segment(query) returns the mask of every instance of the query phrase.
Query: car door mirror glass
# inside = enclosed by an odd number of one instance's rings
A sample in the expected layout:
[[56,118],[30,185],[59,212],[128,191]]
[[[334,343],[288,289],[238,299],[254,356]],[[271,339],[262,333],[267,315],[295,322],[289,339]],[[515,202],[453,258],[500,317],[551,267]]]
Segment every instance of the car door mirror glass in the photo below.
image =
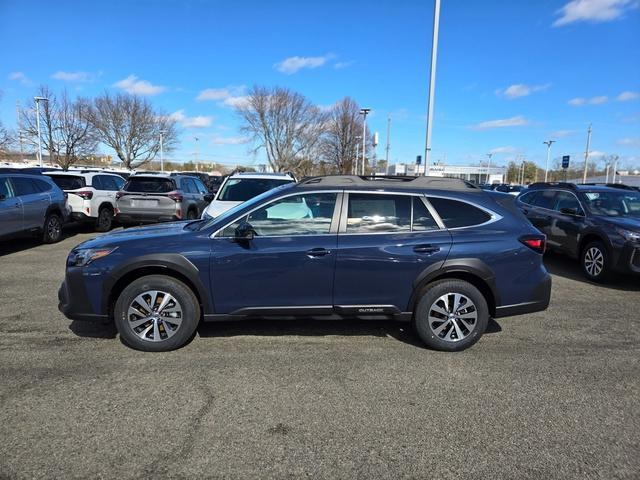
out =
[[253,227],[250,223],[245,221],[245,222],[240,223],[240,225],[236,228],[235,233],[235,241],[243,241],[247,242],[253,240],[255,235],[255,231]]

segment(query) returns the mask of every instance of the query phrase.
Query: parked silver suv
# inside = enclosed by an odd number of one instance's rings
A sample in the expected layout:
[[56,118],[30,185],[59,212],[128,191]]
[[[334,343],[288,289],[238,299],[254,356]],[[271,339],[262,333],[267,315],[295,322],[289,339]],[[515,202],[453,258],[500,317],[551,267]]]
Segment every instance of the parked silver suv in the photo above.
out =
[[50,178],[42,175],[5,173],[0,173],[0,239],[24,233],[33,233],[41,236],[44,243],[54,243],[60,240],[62,235],[62,226],[68,215],[68,209],[66,203],[66,196]]
[[120,191],[116,195],[116,219],[123,224],[131,224],[150,223],[188,219],[196,219],[214,197],[198,178],[190,176],[174,176],[162,174],[137,174],[131,176]]

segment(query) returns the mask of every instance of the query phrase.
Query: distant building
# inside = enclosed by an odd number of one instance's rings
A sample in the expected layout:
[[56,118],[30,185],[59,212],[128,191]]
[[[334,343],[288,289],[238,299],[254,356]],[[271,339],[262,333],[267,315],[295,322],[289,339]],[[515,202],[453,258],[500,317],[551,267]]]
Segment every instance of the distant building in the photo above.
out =
[[[429,176],[458,178],[469,181],[476,184],[485,183],[505,183],[506,167],[500,167],[474,166],[436,164],[430,166],[428,172]],[[387,175],[407,175],[411,176],[424,175],[424,165],[417,165],[413,163],[406,164],[401,163],[388,165]]]

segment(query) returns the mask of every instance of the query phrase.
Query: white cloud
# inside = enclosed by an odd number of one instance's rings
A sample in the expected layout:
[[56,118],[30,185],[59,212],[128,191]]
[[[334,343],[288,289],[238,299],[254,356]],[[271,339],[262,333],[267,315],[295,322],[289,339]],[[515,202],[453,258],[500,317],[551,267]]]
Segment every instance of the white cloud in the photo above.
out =
[[551,132],[548,136],[553,139],[556,138],[562,138],[567,137],[574,134],[576,130],[558,130]]
[[156,95],[165,91],[166,91],[166,87],[154,85],[145,80],[138,79],[137,75],[131,75],[115,83],[114,86],[120,88],[130,94],[136,95],[151,96]]
[[234,108],[242,107],[249,103],[249,96],[233,96],[225,99],[223,102],[224,105]]
[[239,136],[226,137],[218,136],[214,136],[210,142],[214,145],[238,145],[248,143],[249,139],[245,137]]
[[30,79],[22,72],[11,72],[8,77],[8,79],[14,81],[18,81],[22,84],[27,86],[31,86],[35,83]]
[[516,116],[510,118],[485,121],[472,126],[473,129],[478,130],[485,130],[489,129],[511,127],[528,125],[531,122],[522,116]]
[[90,81],[93,77],[93,75],[87,72],[78,71],[74,72],[56,71],[51,77],[52,79],[70,82],[77,82],[81,83]]
[[640,98],[640,94],[636,92],[629,91],[625,91],[621,93],[616,97],[617,102],[618,101],[623,102],[635,100],[639,98]]
[[341,62],[337,62],[332,66],[336,69],[343,69],[348,67],[354,64],[356,62],[352,61],[343,61]]
[[638,7],[636,0],[572,0],[555,12],[560,16],[553,23],[554,27],[562,26],[577,22],[588,22],[595,23],[612,21],[624,15],[627,11]]
[[537,85],[515,84],[503,89],[499,89],[495,91],[496,95],[505,97],[509,99],[513,99],[530,95],[535,92],[541,91],[545,90],[549,88],[551,84],[547,83],[542,85]]
[[327,55],[314,57],[305,57],[295,56],[287,58],[273,65],[279,71],[288,75],[293,74],[302,69],[308,68],[309,69],[314,69],[324,65],[334,56],[328,53]]
[[199,116],[189,117],[184,114],[184,110],[178,110],[168,117],[178,122],[185,128],[203,128],[210,127],[213,121],[213,117],[209,116]]
[[489,153],[494,154],[515,154],[521,152],[521,150],[515,147],[511,146],[502,146],[504,147],[499,147],[489,150]]
[[592,150],[590,151],[589,152],[589,158],[599,157],[603,157],[607,155],[607,153],[602,151],[596,150]]
[[202,90],[196,98],[199,101],[215,101],[222,105],[234,108],[242,106],[247,103],[249,97],[245,95],[246,88],[243,84],[239,86],[230,86],[222,88],[211,88]]
[[572,99],[568,101],[568,104],[572,106],[582,106],[587,104],[596,105],[600,105],[605,103],[609,100],[607,96],[595,96],[590,98],[578,97]]
[[640,147],[640,137],[630,138],[632,137],[625,137],[627,138],[622,138],[617,141],[617,144],[624,146],[639,147]]

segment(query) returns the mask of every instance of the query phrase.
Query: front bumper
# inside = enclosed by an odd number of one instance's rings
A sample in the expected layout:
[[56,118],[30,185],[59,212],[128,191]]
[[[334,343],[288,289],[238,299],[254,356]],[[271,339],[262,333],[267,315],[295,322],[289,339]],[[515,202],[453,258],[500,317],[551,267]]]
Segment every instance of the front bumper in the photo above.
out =
[[545,310],[547,309],[550,301],[552,281],[551,276],[547,273],[544,278],[535,289],[530,301],[512,305],[508,305],[496,306],[496,310],[494,318],[498,318],[532,313]]
[[640,275],[640,244],[626,242],[622,248],[617,251],[617,258],[616,260],[614,254],[614,270],[623,273],[628,273]]
[[90,303],[85,286],[80,275],[70,275],[67,273],[65,280],[60,287],[58,293],[58,309],[68,318],[72,320],[99,322],[104,322],[108,320],[108,315],[96,313]]

